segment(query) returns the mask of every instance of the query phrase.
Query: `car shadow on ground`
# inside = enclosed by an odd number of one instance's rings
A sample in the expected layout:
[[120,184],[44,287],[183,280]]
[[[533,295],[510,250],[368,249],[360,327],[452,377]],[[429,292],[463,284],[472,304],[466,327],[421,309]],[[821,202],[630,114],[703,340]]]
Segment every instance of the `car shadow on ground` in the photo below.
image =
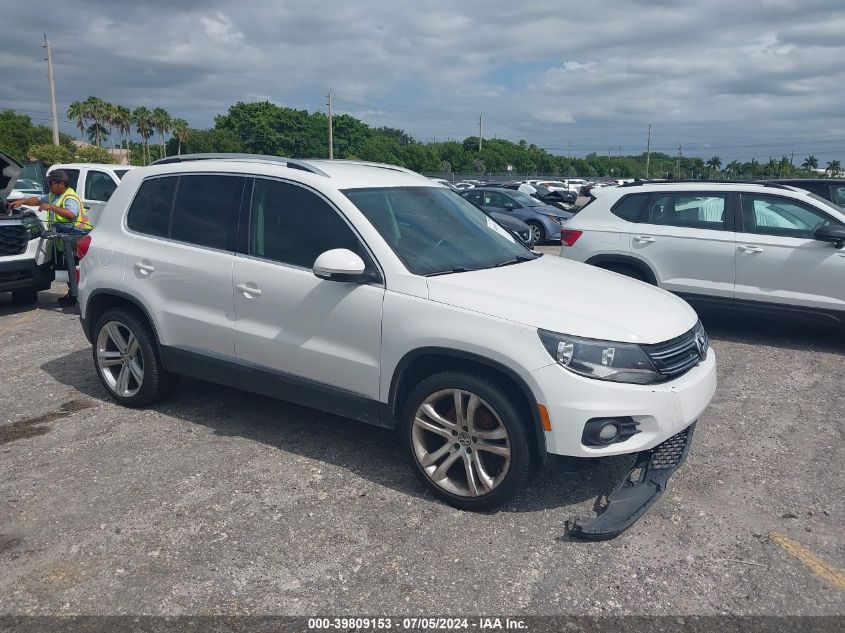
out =
[[713,339],[753,345],[760,344],[785,349],[816,351],[845,354],[845,330],[832,327],[823,327],[812,324],[762,320],[757,318],[734,316],[705,312],[701,312],[700,318],[709,336]]
[[[342,467],[367,480],[413,497],[428,499],[432,498],[414,476],[400,445],[398,434],[391,430],[362,423],[282,401],[198,380],[181,378],[172,395],[151,408],[162,415],[209,428],[218,436],[236,436],[273,446],[279,450]],[[572,464],[562,464],[556,458],[550,458],[517,499],[499,510],[505,512],[532,512],[559,508],[597,498],[608,493],[624,476],[633,460],[631,456],[601,460],[573,473]],[[100,405],[112,402],[94,372],[90,350],[84,349],[47,362],[40,367],[57,381],[73,388]]]

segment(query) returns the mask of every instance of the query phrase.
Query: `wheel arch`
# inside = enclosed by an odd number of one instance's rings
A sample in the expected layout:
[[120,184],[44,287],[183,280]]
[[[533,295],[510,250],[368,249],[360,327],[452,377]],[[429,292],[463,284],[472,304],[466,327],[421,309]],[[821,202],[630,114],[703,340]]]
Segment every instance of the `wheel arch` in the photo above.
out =
[[546,459],[546,443],[536,399],[527,383],[513,370],[500,362],[474,353],[439,347],[424,347],[407,352],[398,363],[391,379],[387,409],[394,422],[399,418],[402,404],[412,388],[421,380],[444,370],[455,370],[474,371],[501,378],[513,386],[521,401],[517,404],[530,415],[531,425],[528,435],[532,450],[541,462]]
[[598,255],[591,257],[584,262],[597,267],[602,267],[610,264],[622,266],[627,266],[643,274],[647,282],[656,286],[658,285],[656,274],[648,264],[637,258],[629,255],[611,254],[606,255]]
[[122,291],[101,289],[93,291],[86,302],[86,309],[83,321],[83,328],[90,343],[96,335],[95,328],[100,316],[110,309],[123,306],[127,306],[139,313],[148,323],[152,329],[159,354],[161,357],[161,346],[155,322],[146,306],[136,297]]

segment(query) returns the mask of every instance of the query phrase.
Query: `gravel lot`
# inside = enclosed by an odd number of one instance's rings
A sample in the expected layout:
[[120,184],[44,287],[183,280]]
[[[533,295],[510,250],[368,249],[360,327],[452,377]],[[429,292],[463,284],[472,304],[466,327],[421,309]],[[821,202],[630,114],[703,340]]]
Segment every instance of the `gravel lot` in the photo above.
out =
[[116,407],[98,383],[76,313],[55,306],[62,289],[57,285],[33,308],[13,308],[8,295],[0,295],[0,614],[516,614],[845,614],[845,498],[843,420],[845,408],[845,335],[799,327],[705,319],[719,361],[719,388],[711,407],[699,422],[688,462],[672,478],[669,491],[636,526],[613,542],[571,542],[565,535],[565,520],[590,513],[595,496],[610,488],[629,462],[621,458],[592,471],[570,474],[551,463],[518,502],[494,514],[461,513],[433,500],[422,489],[399,454],[393,433],[300,407],[186,379],[172,399],[150,410],[136,411]]

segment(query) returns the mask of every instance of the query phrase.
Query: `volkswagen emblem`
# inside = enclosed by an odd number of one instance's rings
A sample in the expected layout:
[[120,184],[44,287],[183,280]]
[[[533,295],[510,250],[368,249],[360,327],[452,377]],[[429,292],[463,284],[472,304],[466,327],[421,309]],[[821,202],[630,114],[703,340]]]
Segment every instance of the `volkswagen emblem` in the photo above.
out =
[[706,356],[708,344],[705,333],[697,333],[695,339],[695,346],[699,356],[703,360]]

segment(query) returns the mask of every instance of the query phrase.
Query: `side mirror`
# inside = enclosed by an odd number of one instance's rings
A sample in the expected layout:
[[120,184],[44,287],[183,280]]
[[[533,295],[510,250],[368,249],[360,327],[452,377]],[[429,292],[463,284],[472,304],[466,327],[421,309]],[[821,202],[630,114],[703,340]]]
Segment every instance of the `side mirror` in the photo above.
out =
[[317,257],[312,269],[313,274],[319,278],[332,281],[349,282],[361,282],[369,280],[365,273],[365,263],[359,255],[347,249],[333,249],[323,253]]
[[832,242],[837,249],[842,249],[845,245],[845,226],[830,225],[818,228],[813,235],[814,239],[828,242]]

